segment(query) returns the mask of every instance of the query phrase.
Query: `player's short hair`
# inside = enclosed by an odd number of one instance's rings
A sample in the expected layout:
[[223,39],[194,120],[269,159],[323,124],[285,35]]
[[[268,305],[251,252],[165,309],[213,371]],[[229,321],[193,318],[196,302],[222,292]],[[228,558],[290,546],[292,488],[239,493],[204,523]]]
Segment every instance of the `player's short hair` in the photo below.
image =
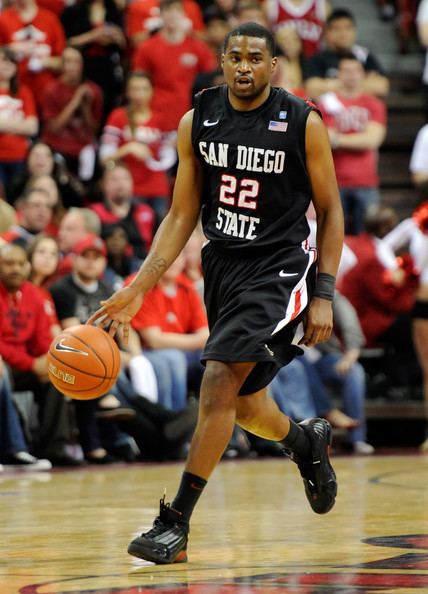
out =
[[356,21],[355,17],[351,11],[347,9],[343,8],[339,8],[332,11],[326,20],[326,27],[327,27],[337,20],[345,18],[351,21],[354,26],[356,25]]
[[228,33],[225,38],[223,46],[223,52],[225,52],[229,42],[232,37],[241,36],[253,37],[265,39],[267,48],[272,56],[276,56],[275,42],[272,33],[268,29],[257,23],[249,22],[238,26]]

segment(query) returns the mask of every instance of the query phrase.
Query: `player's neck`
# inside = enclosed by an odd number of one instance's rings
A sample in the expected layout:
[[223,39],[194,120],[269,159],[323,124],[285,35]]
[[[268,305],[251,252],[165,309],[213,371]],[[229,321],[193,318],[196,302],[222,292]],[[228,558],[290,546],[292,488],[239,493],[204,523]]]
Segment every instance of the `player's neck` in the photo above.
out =
[[230,88],[228,91],[228,98],[231,105],[236,111],[251,111],[258,108],[265,103],[268,99],[270,95],[271,90],[271,86],[269,84],[258,97],[250,98],[246,98],[242,99],[236,96],[231,93]]

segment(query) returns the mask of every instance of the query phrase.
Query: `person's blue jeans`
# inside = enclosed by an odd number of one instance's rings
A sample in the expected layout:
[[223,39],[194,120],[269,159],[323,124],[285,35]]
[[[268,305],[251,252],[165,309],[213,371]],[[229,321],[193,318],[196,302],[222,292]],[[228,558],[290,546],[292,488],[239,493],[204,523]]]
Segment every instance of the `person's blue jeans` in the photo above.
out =
[[364,230],[366,212],[368,207],[372,205],[376,205],[380,203],[380,195],[377,188],[369,188],[347,187],[345,188],[340,188],[340,193],[344,214],[346,226],[346,232],[351,235],[357,235]]
[[304,365],[300,358],[296,358],[280,370],[270,384],[270,392],[281,411],[294,420],[297,421],[316,416],[316,412],[310,385]]
[[153,350],[146,350],[143,352],[152,365],[158,382],[158,401],[166,408],[176,411],[182,410],[186,407],[187,399],[187,360],[185,352],[177,349],[157,349]]
[[359,426],[349,430],[349,434],[351,442],[362,441],[366,441],[365,396],[366,387],[364,370],[360,363],[354,363],[348,373],[344,375],[338,373],[335,368],[338,361],[342,358],[341,354],[332,354],[322,355],[315,363],[306,363],[308,374],[311,378],[314,399],[317,407],[317,412],[321,416],[333,408],[330,398],[324,385],[326,383],[339,388],[343,403],[343,408],[346,414],[360,422]]
[[25,440],[24,435],[19,419],[18,414],[13,403],[10,383],[6,369],[0,380],[0,460],[21,451],[28,451],[28,447]]

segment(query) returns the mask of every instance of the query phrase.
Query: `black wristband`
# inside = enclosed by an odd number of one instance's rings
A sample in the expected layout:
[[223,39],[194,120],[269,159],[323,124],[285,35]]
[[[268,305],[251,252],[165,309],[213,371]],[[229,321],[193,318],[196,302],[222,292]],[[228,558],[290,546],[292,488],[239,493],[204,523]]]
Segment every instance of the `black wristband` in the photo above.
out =
[[335,288],[335,276],[327,273],[320,272],[317,274],[317,278],[314,292],[312,297],[317,297],[331,301],[333,301]]

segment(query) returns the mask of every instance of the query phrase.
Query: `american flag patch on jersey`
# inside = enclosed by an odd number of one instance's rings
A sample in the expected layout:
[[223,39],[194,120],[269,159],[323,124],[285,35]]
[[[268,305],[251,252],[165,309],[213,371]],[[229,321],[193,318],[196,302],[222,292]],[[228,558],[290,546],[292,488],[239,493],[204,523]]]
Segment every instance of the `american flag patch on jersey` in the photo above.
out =
[[287,131],[288,123],[286,122],[270,121],[268,126],[268,130],[281,132],[285,132]]

